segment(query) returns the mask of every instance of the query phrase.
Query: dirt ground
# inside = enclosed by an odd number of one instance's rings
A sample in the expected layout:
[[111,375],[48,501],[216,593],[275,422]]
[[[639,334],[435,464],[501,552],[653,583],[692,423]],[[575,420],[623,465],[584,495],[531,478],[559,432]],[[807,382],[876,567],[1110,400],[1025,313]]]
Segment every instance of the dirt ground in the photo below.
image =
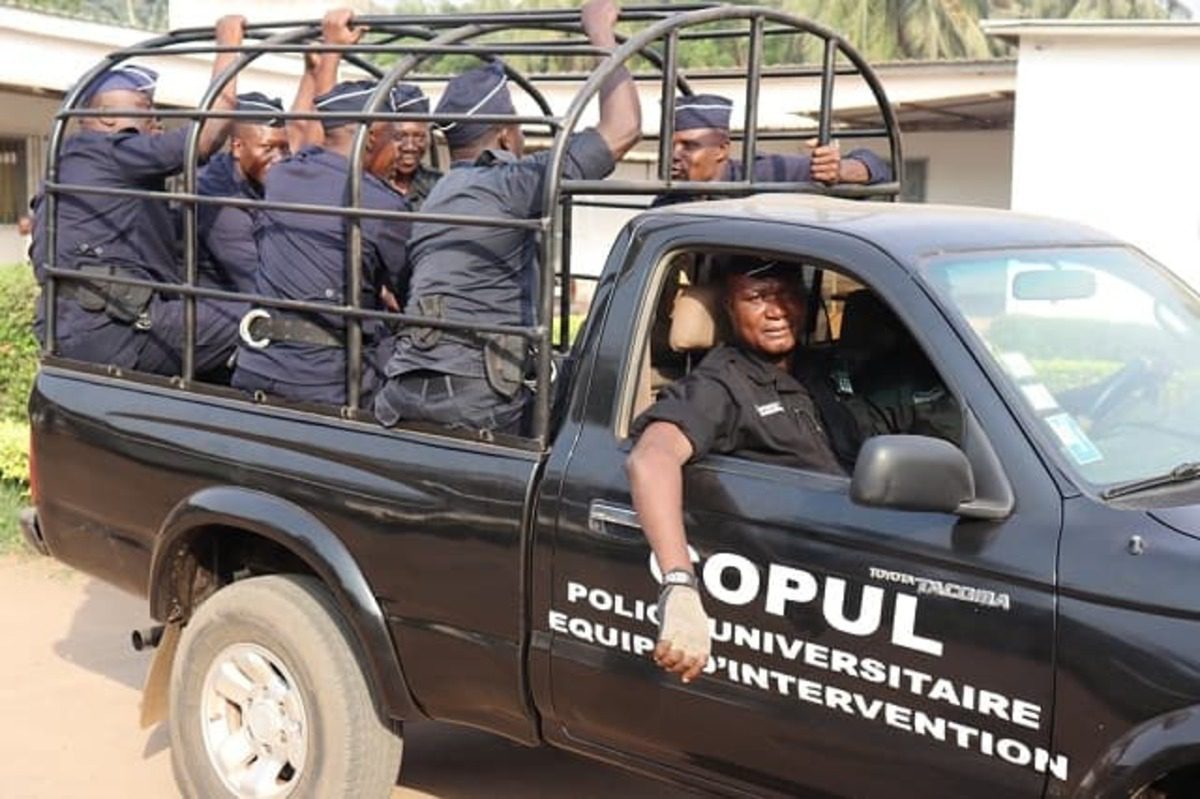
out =
[[[176,797],[165,726],[142,731],[137,723],[140,689],[150,660],[149,653],[135,653],[128,644],[131,629],[149,625],[144,602],[43,557],[0,556],[0,752],[0,794],[7,799],[74,797]],[[686,797],[690,794],[558,751],[528,749],[479,732],[436,723],[421,723],[408,726],[401,782],[391,797],[441,797],[461,799],[480,797]]]

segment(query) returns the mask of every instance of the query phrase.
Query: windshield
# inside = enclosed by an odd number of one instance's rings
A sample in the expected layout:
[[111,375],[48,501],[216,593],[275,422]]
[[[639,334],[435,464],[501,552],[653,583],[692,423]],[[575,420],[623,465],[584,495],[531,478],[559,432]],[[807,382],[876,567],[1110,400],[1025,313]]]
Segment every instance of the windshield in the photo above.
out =
[[945,256],[929,260],[923,272],[933,288],[966,322],[1041,434],[1060,453],[1062,462],[1077,477],[1095,489],[1162,474],[1183,463],[1200,460],[1200,298],[1158,266],[1132,250],[1116,247],[1093,247]]

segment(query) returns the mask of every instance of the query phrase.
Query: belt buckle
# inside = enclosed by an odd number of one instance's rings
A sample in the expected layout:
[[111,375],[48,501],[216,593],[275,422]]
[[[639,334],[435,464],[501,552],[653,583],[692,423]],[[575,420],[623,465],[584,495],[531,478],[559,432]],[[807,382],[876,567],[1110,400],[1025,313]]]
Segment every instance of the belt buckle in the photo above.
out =
[[250,329],[252,324],[259,319],[271,319],[270,314],[263,309],[256,308],[247,312],[240,321],[238,330],[240,339],[249,347],[260,350],[267,348],[271,343],[270,337],[255,338]]
[[150,315],[144,311],[143,313],[139,314],[133,325],[134,328],[139,331],[144,332],[151,330],[152,326],[152,321]]

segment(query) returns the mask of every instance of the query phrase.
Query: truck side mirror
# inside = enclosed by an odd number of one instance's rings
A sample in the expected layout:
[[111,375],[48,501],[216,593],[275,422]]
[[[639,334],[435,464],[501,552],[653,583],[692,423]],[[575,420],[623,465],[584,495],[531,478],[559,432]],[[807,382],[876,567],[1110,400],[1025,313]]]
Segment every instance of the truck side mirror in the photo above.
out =
[[884,435],[870,438],[863,445],[856,461],[850,488],[850,497],[856,504],[902,510],[953,513],[962,505],[975,499],[975,490],[972,469],[964,453],[954,445],[944,440],[924,436],[904,435]]

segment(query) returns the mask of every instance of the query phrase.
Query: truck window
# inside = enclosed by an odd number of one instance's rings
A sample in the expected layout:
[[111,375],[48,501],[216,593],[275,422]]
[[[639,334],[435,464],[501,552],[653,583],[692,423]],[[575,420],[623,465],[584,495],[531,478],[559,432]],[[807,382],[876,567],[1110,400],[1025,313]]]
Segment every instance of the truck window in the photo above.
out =
[[[862,438],[885,434],[929,435],[960,444],[963,423],[961,405],[910,331],[877,292],[857,277],[831,265],[792,260],[807,294],[807,316],[800,343],[804,365],[811,369],[831,397],[852,415]],[[685,377],[718,344],[732,341],[722,301],[718,272],[721,259],[733,256],[774,257],[746,251],[722,253],[685,251],[672,254],[663,264],[659,287],[653,298],[652,312],[646,315],[643,330],[633,339],[640,352],[631,362],[636,364],[627,422],[618,431],[626,437],[631,421],[652,404],[666,386]]]
[[1188,289],[1136,251],[1117,247],[1072,248],[948,255],[930,261],[925,268],[926,278],[967,326],[1022,410],[1060,458],[1065,469],[1099,490],[1115,484],[1144,479],[1200,459],[1200,418],[1195,411],[1200,398],[1200,309]]

